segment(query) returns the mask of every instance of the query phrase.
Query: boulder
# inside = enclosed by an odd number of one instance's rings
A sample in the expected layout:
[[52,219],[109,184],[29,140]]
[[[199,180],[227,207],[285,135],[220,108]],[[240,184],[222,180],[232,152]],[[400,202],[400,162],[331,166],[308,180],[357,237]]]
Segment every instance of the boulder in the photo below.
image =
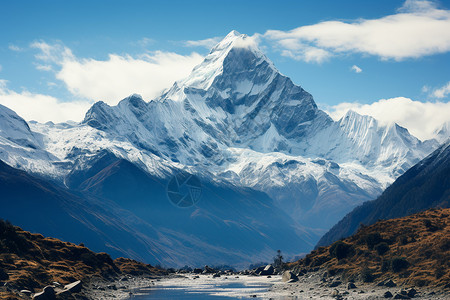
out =
[[410,297],[406,295],[400,294],[402,293],[397,293],[394,297],[394,299],[410,299]]
[[407,290],[407,295],[411,298],[415,297],[417,293],[417,291],[413,288],[409,288],[411,289]]
[[353,282],[349,282],[347,285],[347,289],[355,289],[356,287],[356,286]]
[[265,267],[264,268],[262,271],[260,271],[259,275],[273,275],[275,270],[273,266],[269,264]]
[[385,298],[392,298],[393,296],[393,295],[390,291],[386,291],[383,296]]
[[31,296],[32,292],[28,290],[21,290],[20,293],[23,294],[28,295],[26,296]]
[[390,279],[384,282],[384,286],[389,287],[396,287],[397,285]]
[[51,300],[56,299],[56,295],[53,286],[46,286],[43,290],[42,292],[34,294],[33,299],[38,300]]
[[293,282],[298,281],[298,277],[293,273],[290,271],[285,271],[282,276],[282,281],[285,282]]
[[216,273],[216,271],[212,268],[206,265],[203,270],[202,273],[205,274],[209,274]]
[[64,290],[68,290],[69,291],[72,293],[77,293],[81,292],[82,288],[82,282],[80,281],[76,281],[74,282],[64,286]]
[[299,276],[304,276],[306,273],[301,270],[300,270],[297,275],[297,276],[301,277]]
[[335,289],[335,291],[334,289],[331,295],[333,297],[339,297],[340,295],[339,291]]
[[332,282],[329,284],[329,287],[335,287],[339,286],[342,282],[338,280],[336,280]]

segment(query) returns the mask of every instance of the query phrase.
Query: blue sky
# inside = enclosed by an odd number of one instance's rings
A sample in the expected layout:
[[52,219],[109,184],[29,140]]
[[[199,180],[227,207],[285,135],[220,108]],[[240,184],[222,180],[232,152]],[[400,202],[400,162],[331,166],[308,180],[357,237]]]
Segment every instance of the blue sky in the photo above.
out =
[[[62,121],[66,119],[80,120],[86,108],[99,99],[111,104],[134,92],[143,94],[145,100],[149,100],[160,91],[188,74],[190,69],[206,55],[210,46],[233,29],[255,37],[263,50],[281,72],[310,92],[321,107],[333,113],[337,119],[348,107],[381,118],[394,107],[402,111],[414,107],[416,114],[424,109],[430,109],[430,117],[436,111],[449,110],[450,80],[450,1],[391,0],[371,1],[318,1],[74,1],[0,1],[0,103],[9,106],[27,119]],[[416,115],[402,115],[390,118],[411,129],[411,125],[405,120]],[[450,118],[449,114],[444,114],[435,122],[427,126],[429,131]],[[380,99],[393,100],[380,103]],[[391,42],[386,36],[392,36]]]

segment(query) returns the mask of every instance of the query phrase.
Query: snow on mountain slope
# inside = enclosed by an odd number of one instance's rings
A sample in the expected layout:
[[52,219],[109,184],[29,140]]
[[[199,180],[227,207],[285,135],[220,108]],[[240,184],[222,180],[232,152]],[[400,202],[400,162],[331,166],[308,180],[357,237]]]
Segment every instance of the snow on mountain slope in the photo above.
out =
[[0,159],[8,162],[11,166],[32,171],[32,172],[49,175],[53,177],[61,175],[58,168],[52,163],[58,159],[46,151],[41,135],[35,132],[32,132],[27,122],[20,117],[15,112],[0,104]]
[[[395,124],[382,127],[375,119],[349,111],[340,121],[335,122],[324,112],[317,107],[311,95],[278,71],[270,60],[260,51],[249,37],[233,31],[205,57],[186,79],[179,81],[157,98],[146,103],[138,94],[123,99],[116,107],[102,102],[94,103],[80,124],[30,124],[33,132],[42,138],[38,150],[48,154],[47,163],[54,168],[37,168],[34,164],[40,157],[31,153],[23,159],[31,163],[19,165],[23,169],[54,176],[63,181],[73,170],[82,171],[92,167],[92,158],[104,150],[135,164],[153,176],[164,179],[176,169],[186,169],[202,178],[226,185],[233,185],[243,188],[250,187],[266,193],[297,223],[323,231],[327,229],[354,207],[364,201],[373,199],[399,175],[430,152],[437,146],[437,142],[422,142],[410,135],[407,130]],[[12,152],[2,144],[3,151]]]
[[74,170],[89,168],[90,166],[89,162],[90,158],[97,155],[101,152],[106,149],[117,157],[122,158],[134,163],[148,172],[153,175],[161,177],[166,176],[171,173],[171,169],[174,164],[164,160],[149,151],[143,151],[135,146],[129,141],[119,135],[111,135],[104,131],[95,129],[90,126],[79,124],[75,126],[67,124],[46,124],[32,123],[31,128],[43,136],[42,141],[47,151],[53,154],[62,174],[62,180],[70,172]]
[[[364,116],[350,110],[339,121],[324,129],[312,137],[308,142],[308,152],[326,158],[334,160],[339,163],[348,162],[355,162],[372,169],[378,169],[392,178],[397,177],[416,163],[428,153],[439,145],[435,142],[422,142],[413,136],[404,128],[394,123],[386,126],[380,125],[378,121],[369,116]],[[390,181],[384,183],[390,183]]]
[[435,131],[436,139],[436,140],[442,144],[447,142],[450,137],[450,121],[444,123],[441,127]]

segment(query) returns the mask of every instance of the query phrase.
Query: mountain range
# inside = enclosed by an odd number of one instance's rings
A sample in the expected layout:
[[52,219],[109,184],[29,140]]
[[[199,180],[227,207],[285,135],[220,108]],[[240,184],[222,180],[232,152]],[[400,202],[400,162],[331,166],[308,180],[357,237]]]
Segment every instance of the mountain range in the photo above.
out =
[[[397,124],[383,125],[373,118],[350,111],[338,121],[334,121],[323,111],[318,108],[311,95],[280,72],[247,35],[232,31],[212,50],[187,78],[177,82],[157,98],[145,101],[138,95],[130,95],[114,107],[100,101],[90,108],[82,122],[48,123],[27,122],[6,107],[0,106],[0,159],[7,163],[2,167],[9,172],[27,171],[32,186],[36,181],[47,190],[58,190],[70,204],[62,209],[67,215],[54,224],[61,232],[48,232],[45,224],[21,216],[22,211],[15,195],[21,189],[19,184],[2,198],[2,206],[17,200],[18,206],[5,216],[17,225],[62,239],[75,240],[78,234],[66,227],[64,219],[70,220],[90,232],[84,243],[96,252],[111,249],[132,258],[170,266],[196,265],[208,263],[242,265],[271,258],[277,249],[282,249],[288,257],[308,252],[324,233],[352,209],[365,201],[374,199],[399,176],[439,146],[438,140],[421,141]],[[202,198],[195,206],[184,208],[174,206],[167,199],[168,184],[175,174],[193,174],[201,183]],[[53,203],[51,216],[60,214],[59,203]],[[446,131],[440,130],[439,141],[445,140]],[[40,199],[36,199],[34,211],[39,212]],[[79,210],[80,203],[84,203],[89,209]],[[124,238],[114,237],[116,232],[123,234]],[[96,222],[86,222],[84,218],[93,218]],[[6,188],[14,187],[14,183],[7,183]]]
[[402,175],[375,200],[366,202],[353,210],[327,232],[318,242],[318,246],[326,246],[341,238],[345,238],[355,233],[361,225],[371,225],[380,220],[387,220],[406,216],[423,211],[430,208],[441,207],[446,208],[450,207],[450,142],[446,142],[431,154],[410,169]]

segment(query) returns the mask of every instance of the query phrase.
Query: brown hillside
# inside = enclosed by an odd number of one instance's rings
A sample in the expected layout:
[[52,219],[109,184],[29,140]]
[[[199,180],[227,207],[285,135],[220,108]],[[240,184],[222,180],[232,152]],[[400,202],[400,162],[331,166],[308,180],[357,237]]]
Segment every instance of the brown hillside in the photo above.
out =
[[360,228],[356,234],[327,247],[320,247],[309,254],[303,259],[290,264],[289,267],[300,273],[302,269],[307,270],[321,268],[326,268],[330,275],[339,274],[344,278],[368,282],[392,279],[400,285],[430,286],[450,288],[450,209],[432,209],[424,212],[401,218],[381,221],[369,226]]
[[[164,271],[133,260],[121,258],[114,260],[106,253],[94,253],[82,245],[76,245],[68,242],[64,242],[54,238],[47,238],[39,234],[32,234],[0,219],[0,282],[7,282],[8,289],[17,290],[25,289],[36,292],[40,290],[45,286],[57,282],[63,284],[67,284],[74,281],[94,277],[99,277],[105,279],[113,279],[124,274],[137,275],[162,275]],[[6,287],[0,287],[0,299],[6,299],[9,294]]]

